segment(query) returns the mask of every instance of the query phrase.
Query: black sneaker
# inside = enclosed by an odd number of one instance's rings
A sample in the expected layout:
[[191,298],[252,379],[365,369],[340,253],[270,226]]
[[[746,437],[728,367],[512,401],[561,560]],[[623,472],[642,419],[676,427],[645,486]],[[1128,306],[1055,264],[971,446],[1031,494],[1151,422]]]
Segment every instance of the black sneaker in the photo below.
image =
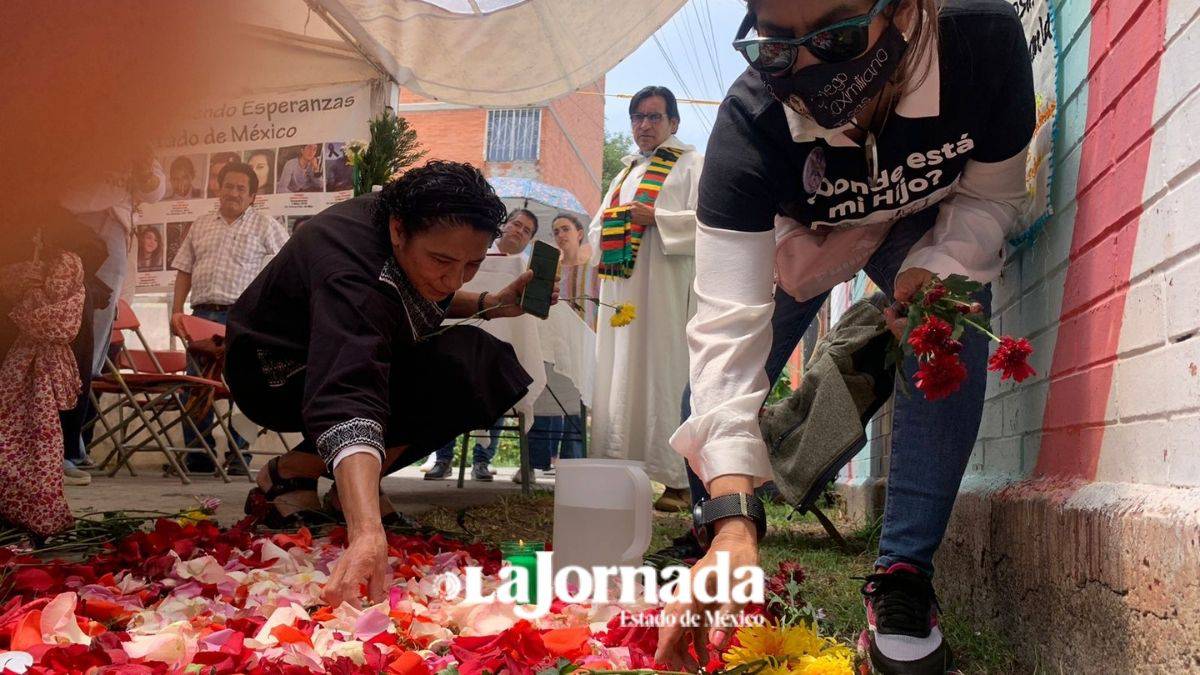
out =
[[452,467],[449,461],[435,461],[434,467],[424,474],[424,480],[439,480],[444,479],[450,476],[452,472]]
[[489,482],[495,480],[492,474],[489,470],[488,463],[478,462],[473,464],[472,471],[472,476],[473,480]]
[[867,641],[871,663],[875,671],[884,675],[943,675],[953,669],[953,659],[949,648],[943,638],[938,621],[939,608],[930,579],[915,567],[904,563],[895,563],[886,571],[868,576],[862,588],[868,623]]

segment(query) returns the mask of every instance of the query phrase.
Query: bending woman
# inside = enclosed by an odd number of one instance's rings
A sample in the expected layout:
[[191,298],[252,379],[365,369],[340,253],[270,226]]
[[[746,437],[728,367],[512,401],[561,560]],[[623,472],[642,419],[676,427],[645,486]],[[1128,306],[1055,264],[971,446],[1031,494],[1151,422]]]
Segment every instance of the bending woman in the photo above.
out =
[[[756,416],[770,386],[833,286],[863,269],[896,302],[907,303],[932,275],[962,274],[986,284],[1000,273],[1006,239],[1014,233],[1025,196],[1025,160],[1036,117],[1028,46],[1015,11],[1005,0],[749,0],[750,13],[734,45],[752,66],[730,89],[713,128],[700,187],[696,257],[697,314],[689,326],[692,415],[671,440],[714,496],[746,495],[741,507],[754,504],[753,488],[772,475]],[[987,341],[968,330],[960,356],[969,374],[961,390],[942,400],[929,402],[919,395],[897,397],[880,553],[864,591],[872,663],[882,673],[945,673],[951,657],[939,631],[932,583],[933,565],[980,422],[986,378]],[[712,543],[696,568],[709,567],[721,551],[731,555],[731,567],[757,563],[762,508],[739,515],[713,508]],[[725,642],[726,632],[663,628],[657,660],[667,663],[687,662],[686,643]],[[812,457],[816,468],[846,462],[847,457]],[[893,332],[902,324],[889,309]],[[991,294],[985,289],[979,300],[986,308]],[[705,608],[673,606],[672,612]]]
[[524,395],[531,380],[519,364],[511,346],[474,327],[439,328],[444,318],[480,315],[485,318],[520,316],[519,298],[532,273],[493,293],[467,293],[458,290],[475,275],[505,216],[505,208],[480,172],[466,163],[431,162],[386,185],[382,192],[340,203],[313,217],[293,236],[235,304],[229,315],[226,374],[235,402],[251,420],[271,430],[303,433],[304,442],[260,471],[246,507],[277,525],[295,524],[320,506],[316,492],[318,476],[331,472],[349,532],[349,545],[332,572],[325,594],[331,606],[358,597],[360,584],[366,583],[371,601],[382,599],[387,579],[387,553],[382,518],[393,509],[380,494],[380,477],[418,460],[463,432],[489,426]]

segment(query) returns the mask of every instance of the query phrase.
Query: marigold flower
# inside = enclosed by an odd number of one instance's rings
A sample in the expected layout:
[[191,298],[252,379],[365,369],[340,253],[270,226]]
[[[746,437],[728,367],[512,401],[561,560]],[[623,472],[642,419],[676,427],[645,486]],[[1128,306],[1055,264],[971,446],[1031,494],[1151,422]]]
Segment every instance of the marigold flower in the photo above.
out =
[[621,327],[626,326],[633,322],[636,318],[636,307],[631,303],[622,303],[615,306],[615,314],[610,320],[610,325],[614,327]]

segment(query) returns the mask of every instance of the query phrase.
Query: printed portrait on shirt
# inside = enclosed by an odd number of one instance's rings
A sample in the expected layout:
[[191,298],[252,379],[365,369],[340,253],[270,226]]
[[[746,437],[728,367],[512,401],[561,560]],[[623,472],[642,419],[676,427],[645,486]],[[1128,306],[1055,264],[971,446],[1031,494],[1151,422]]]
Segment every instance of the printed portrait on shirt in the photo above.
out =
[[166,267],[170,269],[186,235],[191,226],[191,222],[174,222],[166,224]]
[[219,175],[224,166],[231,162],[241,162],[241,157],[239,153],[230,151],[215,152],[209,155],[207,185],[207,197],[212,198],[218,198],[220,189]]
[[138,272],[148,272],[163,271],[164,265],[165,247],[164,243],[163,224],[148,224],[140,225],[137,230]]
[[203,198],[207,171],[207,160],[205,155],[201,153],[162,157],[160,162],[166,174],[167,183],[161,202]]
[[352,190],[352,168],[346,160],[345,147],[345,142],[330,142],[325,144],[325,151],[326,191],[332,192]]
[[258,179],[258,186],[257,195],[265,195],[274,194],[276,150],[272,148],[248,150],[244,154],[244,162],[253,169]]
[[277,159],[279,168],[275,192],[281,194],[300,192],[320,192],[324,190],[323,155],[321,142],[280,148]]

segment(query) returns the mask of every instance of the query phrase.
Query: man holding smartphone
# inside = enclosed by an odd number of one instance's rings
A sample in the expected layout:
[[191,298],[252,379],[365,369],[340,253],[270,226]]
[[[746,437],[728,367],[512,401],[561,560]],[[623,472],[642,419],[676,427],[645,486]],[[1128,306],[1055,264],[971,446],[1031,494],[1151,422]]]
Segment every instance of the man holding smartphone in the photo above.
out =
[[691,508],[684,461],[667,443],[678,426],[680,403],[688,377],[685,328],[696,307],[691,290],[694,274],[695,211],[703,156],[674,136],[680,122],[676,97],[666,87],[650,86],[633,95],[629,109],[632,133],[638,149],[621,160],[626,166],[613,181],[588,231],[593,263],[601,268],[600,301],[609,305],[632,304],[638,317],[632,324],[618,328],[610,325],[611,309],[602,305],[597,327],[597,361],[590,456],[644,461],[648,476],[667,488],[654,507],[665,512]]
[[[480,266],[480,270],[512,269],[507,256],[523,256],[539,227],[538,217],[529,210],[519,208],[510,212],[500,230],[500,235],[489,250],[488,255]],[[495,472],[489,465],[497,452],[502,423],[502,418],[492,427],[486,447],[477,439],[472,452],[472,479],[480,481],[493,481]],[[437,450],[431,458],[433,462],[425,473],[424,480],[441,480],[450,478],[453,472],[455,441],[453,440]]]

